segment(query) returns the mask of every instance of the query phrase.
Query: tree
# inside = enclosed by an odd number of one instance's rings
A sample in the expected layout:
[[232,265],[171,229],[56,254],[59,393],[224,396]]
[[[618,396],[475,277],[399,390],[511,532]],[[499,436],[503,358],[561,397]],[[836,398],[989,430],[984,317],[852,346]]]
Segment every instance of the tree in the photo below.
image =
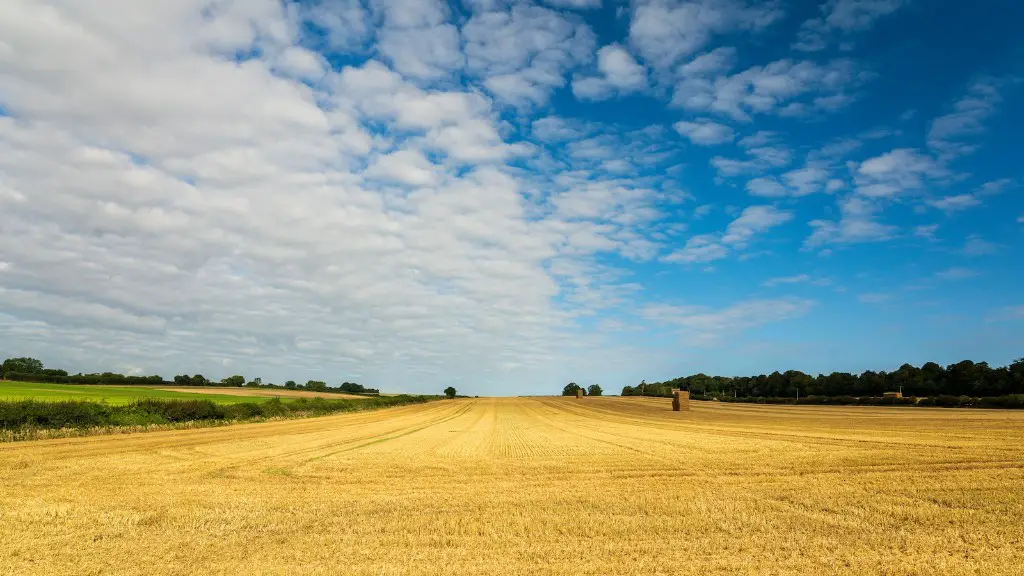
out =
[[285,388],[290,389],[296,389],[297,386],[295,381],[289,380],[285,382]]
[[593,384],[588,387],[587,391],[587,395],[592,396],[602,396],[603,391],[599,384]]
[[327,388],[326,383],[321,381],[309,380],[306,384],[305,388],[308,390],[320,392],[326,392]]
[[6,360],[0,366],[0,370],[3,374],[20,373],[38,373],[44,371],[44,365],[39,359],[25,357],[19,358],[10,358]]
[[570,382],[570,383],[566,385],[563,389],[562,394],[564,396],[577,396],[577,391],[582,388],[574,382]]
[[455,398],[455,397],[457,393],[456,388],[450,386],[446,388],[443,391],[447,398],[451,399]]
[[226,386],[235,387],[239,387],[243,386],[246,382],[245,377],[241,375],[233,375],[222,380],[221,383]]
[[630,396],[634,395],[634,388],[631,386],[627,385],[622,388],[621,396]]

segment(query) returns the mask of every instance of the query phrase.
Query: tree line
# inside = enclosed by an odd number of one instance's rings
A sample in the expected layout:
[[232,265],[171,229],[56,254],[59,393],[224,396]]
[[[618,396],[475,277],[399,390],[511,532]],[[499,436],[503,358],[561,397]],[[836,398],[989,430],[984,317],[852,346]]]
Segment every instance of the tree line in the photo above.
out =
[[571,382],[563,388],[562,396],[577,396],[577,391],[582,390],[584,396],[603,396],[603,390],[599,384],[592,384],[588,387],[585,388],[573,382]]
[[43,362],[34,358],[7,358],[0,366],[0,378],[15,381],[93,385],[103,384],[114,385],[181,386],[248,387],[279,389],[302,390],[330,393],[342,393],[362,395],[379,395],[379,389],[369,388],[355,382],[343,382],[340,386],[332,387],[323,381],[309,380],[303,385],[289,379],[282,385],[271,383],[264,383],[261,378],[247,379],[242,375],[233,375],[217,381],[208,379],[200,374],[191,375],[185,374],[177,375],[169,382],[159,375],[145,376],[133,376],[109,372],[86,374],[79,373],[72,375],[61,369],[49,369],[44,366]]
[[658,396],[671,397],[673,388],[690,391],[692,395],[717,399],[736,398],[758,398],[855,397],[880,397],[887,392],[901,392],[904,397],[934,397],[941,396],[983,398],[1024,394],[1024,357],[1007,366],[994,368],[983,362],[977,363],[967,360],[944,367],[930,361],[919,368],[905,363],[893,372],[867,370],[860,374],[836,372],[814,376],[795,370],[748,377],[709,376],[701,373],[661,382],[647,383],[643,381],[635,386],[624,386],[622,396]]

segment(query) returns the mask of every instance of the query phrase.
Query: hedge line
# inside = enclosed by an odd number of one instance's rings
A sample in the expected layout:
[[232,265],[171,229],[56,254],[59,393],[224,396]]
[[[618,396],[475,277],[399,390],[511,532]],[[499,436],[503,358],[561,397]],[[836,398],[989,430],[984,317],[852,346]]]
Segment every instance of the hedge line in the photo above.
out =
[[909,406],[964,408],[985,408],[1024,409],[1024,394],[990,397],[978,397],[943,395],[921,398],[907,397],[899,398],[837,396],[808,396],[799,398],[769,397],[741,397],[735,398],[728,396],[717,397],[697,395],[691,395],[692,399],[697,400],[745,403],[817,405]]
[[102,402],[82,401],[42,401],[34,400],[0,401],[0,430],[56,429],[67,428],[83,429],[97,427],[163,424],[193,421],[250,420],[263,418],[308,415],[323,415],[342,412],[353,412],[409,404],[424,403],[435,398],[427,396],[400,395],[355,400],[312,398],[301,398],[285,401],[275,398],[265,402],[252,403],[218,404],[208,400],[178,400],[144,399],[125,405],[114,406]]

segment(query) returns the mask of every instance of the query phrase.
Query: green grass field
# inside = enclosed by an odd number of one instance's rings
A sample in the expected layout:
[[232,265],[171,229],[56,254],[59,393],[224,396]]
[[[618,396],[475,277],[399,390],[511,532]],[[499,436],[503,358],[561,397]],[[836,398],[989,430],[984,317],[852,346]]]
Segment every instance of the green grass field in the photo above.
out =
[[231,404],[243,402],[263,402],[271,398],[263,396],[247,396],[189,393],[161,390],[139,386],[74,385],[7,381],[0,381],[0,400],[22,400],[27,399],[61,401],[66,400],[103,401],[115,405],[127,404],[133,401],[146,398],[171,399],[201,399],[223,404]]

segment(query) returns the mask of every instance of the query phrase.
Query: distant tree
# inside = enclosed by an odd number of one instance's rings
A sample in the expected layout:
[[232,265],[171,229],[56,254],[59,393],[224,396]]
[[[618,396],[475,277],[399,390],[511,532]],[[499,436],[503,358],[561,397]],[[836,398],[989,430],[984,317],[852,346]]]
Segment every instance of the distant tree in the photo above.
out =
[[0,371],[4,374],[17,373],[23,373],[27,374],[34,373],[41,373],[44,369],[44,365],[40,360],[26,357],[12,358],[6,359],[0,367]]
[[321,381],[310,380],[305,384],[305,389],[308,390],[320,392],[327,392],[327,387],[326,383]]
[[210,381],[200,374],[196,374],[191,377],[191,385],[196,386],[205,386],[210,385]]
[[235,387],[239,387],[243,386],[246,382],[245,377],[241,375],[233,375],[222,380],[221,383],[226,386]]
[[588,387],[587,391],[587,395],[592,396],[602,396],[603,391],[599,384],[593,384]]
[[285,388],[290,389],[296,389],[297,385],[295,381],[289,380],[285,382]]
[[180,386],[187,386],[191,385],[191,377],[186,374],[182,375],[178,375],[174,376],[173,381],[175,385]]
[[562,394],[564,396],[577,396],[577,391],[581,389],[579,385],[574,382],[570,382],[570,383],[566,385],[563,389]]
[[634,395],[634,388],[631,386],[627,385],[622,388],[621,396],[630,396]]
[[456,389],[454,387],[448,386],[450,387],[445,388],[443,392],[450,399],[456,398],[455,397],[457,393]]

